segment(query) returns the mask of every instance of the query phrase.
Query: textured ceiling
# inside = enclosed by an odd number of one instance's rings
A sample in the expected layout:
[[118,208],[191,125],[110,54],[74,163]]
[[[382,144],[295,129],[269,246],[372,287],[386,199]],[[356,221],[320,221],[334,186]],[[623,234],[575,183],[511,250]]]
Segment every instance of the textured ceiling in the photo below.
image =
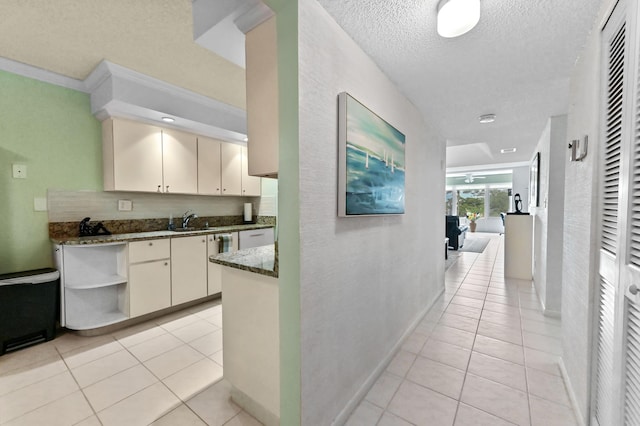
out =
[[175,85],[240,108],[245,107],[245,70],[193,42],[191,0],[66,0],[44,1],[22,0],[3,0],[0,15],[0,56],[82,80],[104,59]]
[[[318,0],[322,5],[351,36],[377,63],[423,113],[426,121],[447,139],[447,167],[529,161],[549,116],[567,113],[570,72],[593,25],[601,0],[481,0],[481,16],[479,24],[471,32],[454,39],[440,38],[436,32],[436,16],[437,0]],[[481,125],[477,117],[487,113],[496,113],[497,119],[494,123]],[[517,147],[517,153],[500,155],[500,149]]]

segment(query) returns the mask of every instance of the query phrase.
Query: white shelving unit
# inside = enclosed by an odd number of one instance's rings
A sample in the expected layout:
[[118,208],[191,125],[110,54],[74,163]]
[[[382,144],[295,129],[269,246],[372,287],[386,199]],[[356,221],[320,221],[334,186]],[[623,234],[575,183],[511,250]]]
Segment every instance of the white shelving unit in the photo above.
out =
[[56,257],[62,280],[61,309],[61,325],[71,329],[82,330],[96,328],[119,322],[129,318],[129,307],[127,283],[127,243],[109,243],[107,244],[77,245],[66,245],[56,246]]

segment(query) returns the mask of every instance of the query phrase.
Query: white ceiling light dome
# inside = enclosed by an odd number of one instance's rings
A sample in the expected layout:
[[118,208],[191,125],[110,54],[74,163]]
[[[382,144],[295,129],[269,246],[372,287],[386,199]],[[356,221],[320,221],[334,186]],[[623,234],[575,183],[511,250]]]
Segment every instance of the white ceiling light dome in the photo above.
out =
[[475,27],[479,21],[480,17],[480,0],[442,0],[438,3],[437,24],[437,31],[440,36],[447,38],[457,37],[466,33]]

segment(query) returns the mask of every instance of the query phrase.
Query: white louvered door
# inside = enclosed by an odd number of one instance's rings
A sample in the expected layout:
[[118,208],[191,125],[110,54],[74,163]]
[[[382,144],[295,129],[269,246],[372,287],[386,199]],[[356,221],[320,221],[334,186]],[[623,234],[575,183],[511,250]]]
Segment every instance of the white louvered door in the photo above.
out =
[[630,138],[629,149],[630,166],[628,187],[626,192],[628,196],[625,204],[628,215],[626,223],[626,253],[623,272],[621,276],[621,283],[620,290],[623,295],[624,311],[623,332],[624,338],[623,381],[624,396],[623,419],[625,425],[640,425],[640,290],[640,222],[640,43],[638,43],[638,15],[639,11],[637,1],[633,1],[629,3],[628,26],[629,52],[633,53],[629,56],[630,71],[629,93],[630,113],[624,127],[629,129]]
[[600,425],[640,425],[640,290],[640,229],[640,113],[639,54],[637,39],[637,1],[620,1],[603,30],[602,37],[602,81],[603,87],[602,108],[603,118],[602,133],[603,149],[601,165],[601,224],[599,312],[595,376],[594,423]]

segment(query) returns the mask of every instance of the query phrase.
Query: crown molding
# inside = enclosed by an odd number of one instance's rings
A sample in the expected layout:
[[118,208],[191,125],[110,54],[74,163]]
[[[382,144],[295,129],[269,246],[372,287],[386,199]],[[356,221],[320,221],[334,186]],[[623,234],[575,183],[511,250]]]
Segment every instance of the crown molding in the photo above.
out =
[[8,72],[47,83],[62,87],[87,93],[88,92],[83,81],[62,75],[57,73],[33,66],[2,57],[0,57],[0,69]]
[[162,81],[108,61],[102,61],[86,79],[85,84],[91,96],[92,113],[99,119],[113,116],[117,116],[145,121],[159,122],[162,116],[170,116],[177,120],[171,125],[162,122],[163,127],[172,127],[208,136],[229,140],[242,141],[246,135],[246,112],[241,109]]

